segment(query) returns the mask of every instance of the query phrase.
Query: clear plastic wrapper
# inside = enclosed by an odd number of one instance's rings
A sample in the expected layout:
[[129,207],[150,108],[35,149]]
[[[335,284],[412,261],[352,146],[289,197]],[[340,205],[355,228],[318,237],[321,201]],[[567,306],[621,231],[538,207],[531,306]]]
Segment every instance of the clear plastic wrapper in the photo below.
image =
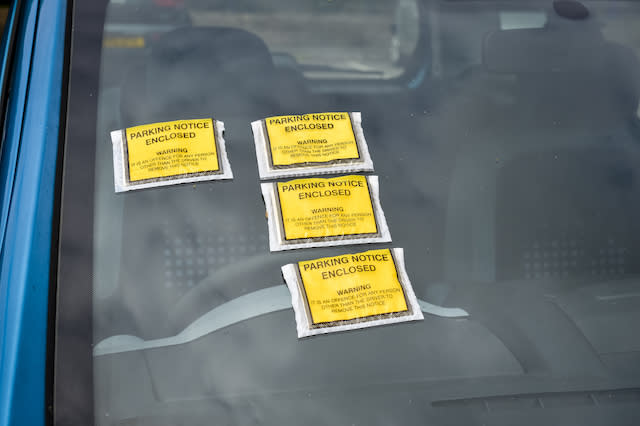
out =
[[422,320],[424,317],[404,266],[404,255],[402,247],[367,251],[288,264],[282,267],[282,272],[291,295],[299,338],[321,334],[351,330],[409,321]]
[[325,174],[334,174],[373,171],[373,165],[361,125],[361,114],[357,112],[331,112],[297,115],[269,117],[252,123],[253,132],[260,178],[264,180],[276,178]]

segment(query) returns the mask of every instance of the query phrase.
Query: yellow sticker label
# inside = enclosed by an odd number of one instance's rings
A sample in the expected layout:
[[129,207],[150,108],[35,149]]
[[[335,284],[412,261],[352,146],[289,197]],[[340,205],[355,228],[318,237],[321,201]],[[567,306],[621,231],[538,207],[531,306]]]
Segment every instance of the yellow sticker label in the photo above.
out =
[[127,37],[123,36],[121,37],[114,36],[110,37],[105,37],[103,43],[103,47],[108,48],[121,48],[126,49],[141,48],[145,48],[145,39],[142,37]]
[[128,172],[129,180],[133,182],[164,177],[189,175],[210,172],[216,172],[220,170],[220,166],[215,137],[213,119],[182,120],[144,125],[126,129],[126,145],[128,160]]
[[381,249],[346,255],[299,262],[298,265],[313,324],[347,320],[408,311],[408,306],[404,290],[400,282],[394,259],[389,249]]
[[338,160],[357,159],[361,157],[349,114],[344,112],[338,113],[321,113],[272,117],[265,119],[265,123],[270,147],[271,161],[274,166],[288,166],[309,163],[326,163]]
[[368,183],[365,176],[353,175],[327,179],[319,178],[299,179],[286,182],[278,182],[277,186],[285,240],[339,236],[348,235],[377,234],[378,230]]

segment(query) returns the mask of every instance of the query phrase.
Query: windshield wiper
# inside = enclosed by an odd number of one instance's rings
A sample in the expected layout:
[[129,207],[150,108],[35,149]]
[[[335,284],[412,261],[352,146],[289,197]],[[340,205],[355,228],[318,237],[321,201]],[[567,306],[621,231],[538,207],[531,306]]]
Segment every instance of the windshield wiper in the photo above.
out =
[[[94,356],[98,356],[185,344],[234,324],[266,314],[288,309],[292,309],[291,298],[288,288],[284,285],[279,285],[256,291],[239,297],[214,308],[196,320],[175,336],[151,340],[144,340],[138,337],[130,335],[118,335],[107,338],[95,345],[93,351]],[[431,304],[422,300],[418,300],[422,312],[435,316],[446,318],[462,318],[470,316],[465,310],[458,308],[447,308]]]

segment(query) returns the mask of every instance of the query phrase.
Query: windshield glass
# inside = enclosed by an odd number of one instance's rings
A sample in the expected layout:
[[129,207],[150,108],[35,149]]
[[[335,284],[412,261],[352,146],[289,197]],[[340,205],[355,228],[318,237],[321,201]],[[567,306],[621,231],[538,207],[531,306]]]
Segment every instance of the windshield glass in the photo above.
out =
[[[640,235],[640,1],[301,0],[112,0],[111,2],[75,1],[67,139],[64,160],[57,341],[59,363],[81,352],[90,367],[81,374],[65,364],[56,371],[56,379],[79,385],[55,389],[76,394],[57,410],[72,421],[77,412],[90,409],[96,425],[352,425],[540,425],[632,425],[640,413]],[[374,167],[379,183],[379,198],[393,242],[271,252],[251,122],[273,116],[333,112],[361,112],[362,128]],[[403,248],[406,270],[425,320],[297,339],[292,299],[281,274],[283,264],[391,247]],[[140,125],[205,117],[221,121],[233,178],[115,193],[111,131]]]

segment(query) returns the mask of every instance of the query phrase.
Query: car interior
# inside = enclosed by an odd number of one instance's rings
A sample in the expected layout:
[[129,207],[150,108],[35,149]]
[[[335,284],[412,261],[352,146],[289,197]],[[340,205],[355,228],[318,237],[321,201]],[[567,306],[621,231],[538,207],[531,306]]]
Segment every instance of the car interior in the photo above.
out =
[[[149,340],[174,336],[204,314],[242,296],[283,283],[280,265],[386,245],[270,252],[250,122],[268,116],[329,111],[362,111],[364,133],[380,180],[380,195],[395,247],[404,247],[408,273],[418,298],[438,306],[463,308],[470,317],[453,319],[427,315],[422,322],[296,340],[292,310],[281,310],[238,323],[184,345],[95,357],[97,418],[105,424],[174,424],[186,413],[196,424],[214,411],[223,413],[229,424],[256,424],[260,418],[287,425],[309,409],[316,409],[318,425],[357,414],[370,424],[393,424],[399,412],[409,421],[430,418],[434,424],[475,424],[479,412],[498,414],[489,424],[513,424],[513,408],[543,401],[590,425],[611,417],[571,413],[567,408],[605,398],[597,389],[609,389],[609,400],[638,401],[639,390],[628,384],[640,375],[640,338],[633,325],[640,321],[640,200],[640,130],[637,109],[640,98],[639,45],[631,46],[607,27],[609,14],[622,13],[599,2],[584,2],[588,16],[546,2],[444,1],[419,4],[419,36],[412,55],[396,62],[402,75],[384,79],[377,74],[323,70],[319,79],[287,52],[244,27],[182,23],[150,38],[142,49],[103,48],[97,133],[94,238],[94,343],[122,334]],[[225,139],[234,176],[233,181],[190,184],[115,194],[109,131],[146,123],[211,116],[226,123]],[[620,9],[640,20],[640,3],[625,3]],[[388,418],[368,412],[372,400],[388,409]],[[530,425],[545,421],[544,413],[529,417]],[[516,27],[505,25],[506,16],[519,16]],[[574,391],[591,378],[589,392]],[[632,424],[627,411],[615,419]],[[428,404],[408,406],[412,396]],[[227,407],[244,406],[243,415]],[[315,396],[312,408],[307,393]]]

